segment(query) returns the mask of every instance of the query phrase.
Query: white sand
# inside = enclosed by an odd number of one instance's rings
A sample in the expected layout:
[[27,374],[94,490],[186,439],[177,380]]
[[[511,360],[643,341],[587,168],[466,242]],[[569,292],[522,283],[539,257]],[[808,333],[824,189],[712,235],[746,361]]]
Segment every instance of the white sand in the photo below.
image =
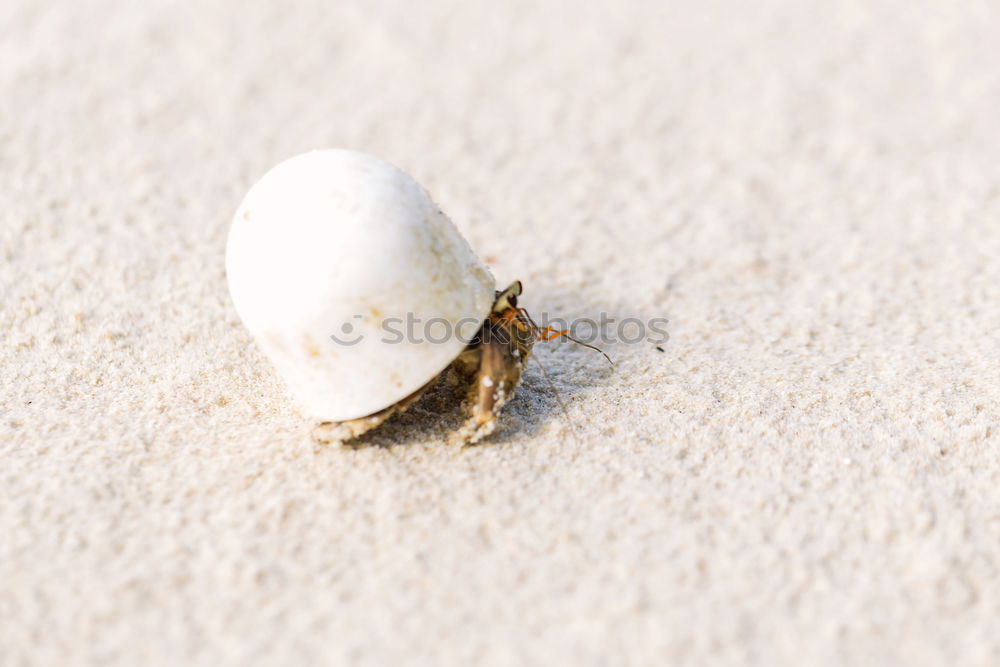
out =
[[[553,2],[193,3],[9,2],[0,7],[0,323],[5,337],[0,352],[0,665],[25,664],[543,664],[1000,665],[1000,259],[1000,6],[985,2]],[[320,449],[236,317],[226,290],[222,255],[229,218],[247,187],[275,162],[325,145],[358,148],[390,159],[422,180],[502,281],[523,278],[528,309],[553,315],[669,317],[671,338],[662,354],[649,344],[609,346],[615,369],[587,350],[552,345],[538,352],[569,405],[577,441],[537,370],[532,370],[492,445],[459,452],[444,443],[459,418],[442,392],[372,435],[361,450]]]

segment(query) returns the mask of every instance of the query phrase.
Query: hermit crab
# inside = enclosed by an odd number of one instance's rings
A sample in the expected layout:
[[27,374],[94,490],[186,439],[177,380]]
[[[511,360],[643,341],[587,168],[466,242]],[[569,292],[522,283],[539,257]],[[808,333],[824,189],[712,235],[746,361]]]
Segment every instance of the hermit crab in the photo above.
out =
[[311,151],[280,163],[249,190],[233,218],[226,249],[226,275],[236,311],[304,411],[321,423],[312,430],[315,441],[348,442],[414,404],[446,368],[458,368],[469,383],[466,421],[450,438],[458,444],[474,444],[494,431],[501,409],[514,393],[535,342],[569,334],[538,326],[516,301],[523,290],[519,281],[498,292],[493,276],[430,196],[411,176],[377,157],[345,149]]

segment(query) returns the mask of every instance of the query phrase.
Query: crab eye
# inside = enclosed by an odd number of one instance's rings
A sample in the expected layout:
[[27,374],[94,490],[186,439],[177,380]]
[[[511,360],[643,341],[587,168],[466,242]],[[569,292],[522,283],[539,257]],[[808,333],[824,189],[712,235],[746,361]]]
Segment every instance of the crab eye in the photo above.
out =
[[493,307],[493,312],[502,313],[508,309],[517,307],[517,296],[521,294],[522,289],[520,281],[516,281],[498,294]]

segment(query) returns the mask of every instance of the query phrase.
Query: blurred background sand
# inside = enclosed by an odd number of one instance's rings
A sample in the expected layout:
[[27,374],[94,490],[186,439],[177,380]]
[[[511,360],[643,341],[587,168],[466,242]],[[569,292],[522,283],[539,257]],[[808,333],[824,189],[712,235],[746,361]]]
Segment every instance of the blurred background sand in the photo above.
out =
[[[0,664],[24,664],[535,664],[994,665],[1000,662],[1000,449],[998,434],[1000,294],[1000,7],[989,2],[301,2],[8,2],[0,8],[0,323],[5,339],[0,351]],[[491,445],[459,452],[444,443],[459,416],[441,393],[367,438],[360,449],[316,448],[284,389],[237,319],[224,283],[223,252],[229,219],[246,189],[274,163],[307,149],[338,146],[369,151],[405,168],[428,188],[503,283],[520,277],[527,308],[553,316],[669,317],[667,345],[610,345],[613,370],[588,350],[552,344],[538,351],[568,406],[576,438],[539,373],[532,369]]]

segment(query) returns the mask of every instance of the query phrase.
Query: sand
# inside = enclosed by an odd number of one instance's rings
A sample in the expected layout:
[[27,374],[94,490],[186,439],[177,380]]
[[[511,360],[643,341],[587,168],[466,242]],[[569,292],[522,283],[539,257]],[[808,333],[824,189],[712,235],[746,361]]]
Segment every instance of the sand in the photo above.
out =
[[[132,3],[11,0],[0,9],[0,328],[0,485],[0,665],[570,664],[993,665],[1000,663],[1000,345],[999,8],[989,2],[600,2]],[[314,446],[304,419],[236,316],[226,290],[223,257],[228,222],[245,190],[275,162],[317,147],[349,147],[381,155],[425,184],[502,283],[521,278],[528,310],[553,317],[668,318],[669,342],[607,345],[614,367],[589,350],[550,343],[536,348],[569,413],[564,415],[538,368],[533,368],[489,445],[460,451],[446,442],[461,416],[446,387],[350,449]]]

